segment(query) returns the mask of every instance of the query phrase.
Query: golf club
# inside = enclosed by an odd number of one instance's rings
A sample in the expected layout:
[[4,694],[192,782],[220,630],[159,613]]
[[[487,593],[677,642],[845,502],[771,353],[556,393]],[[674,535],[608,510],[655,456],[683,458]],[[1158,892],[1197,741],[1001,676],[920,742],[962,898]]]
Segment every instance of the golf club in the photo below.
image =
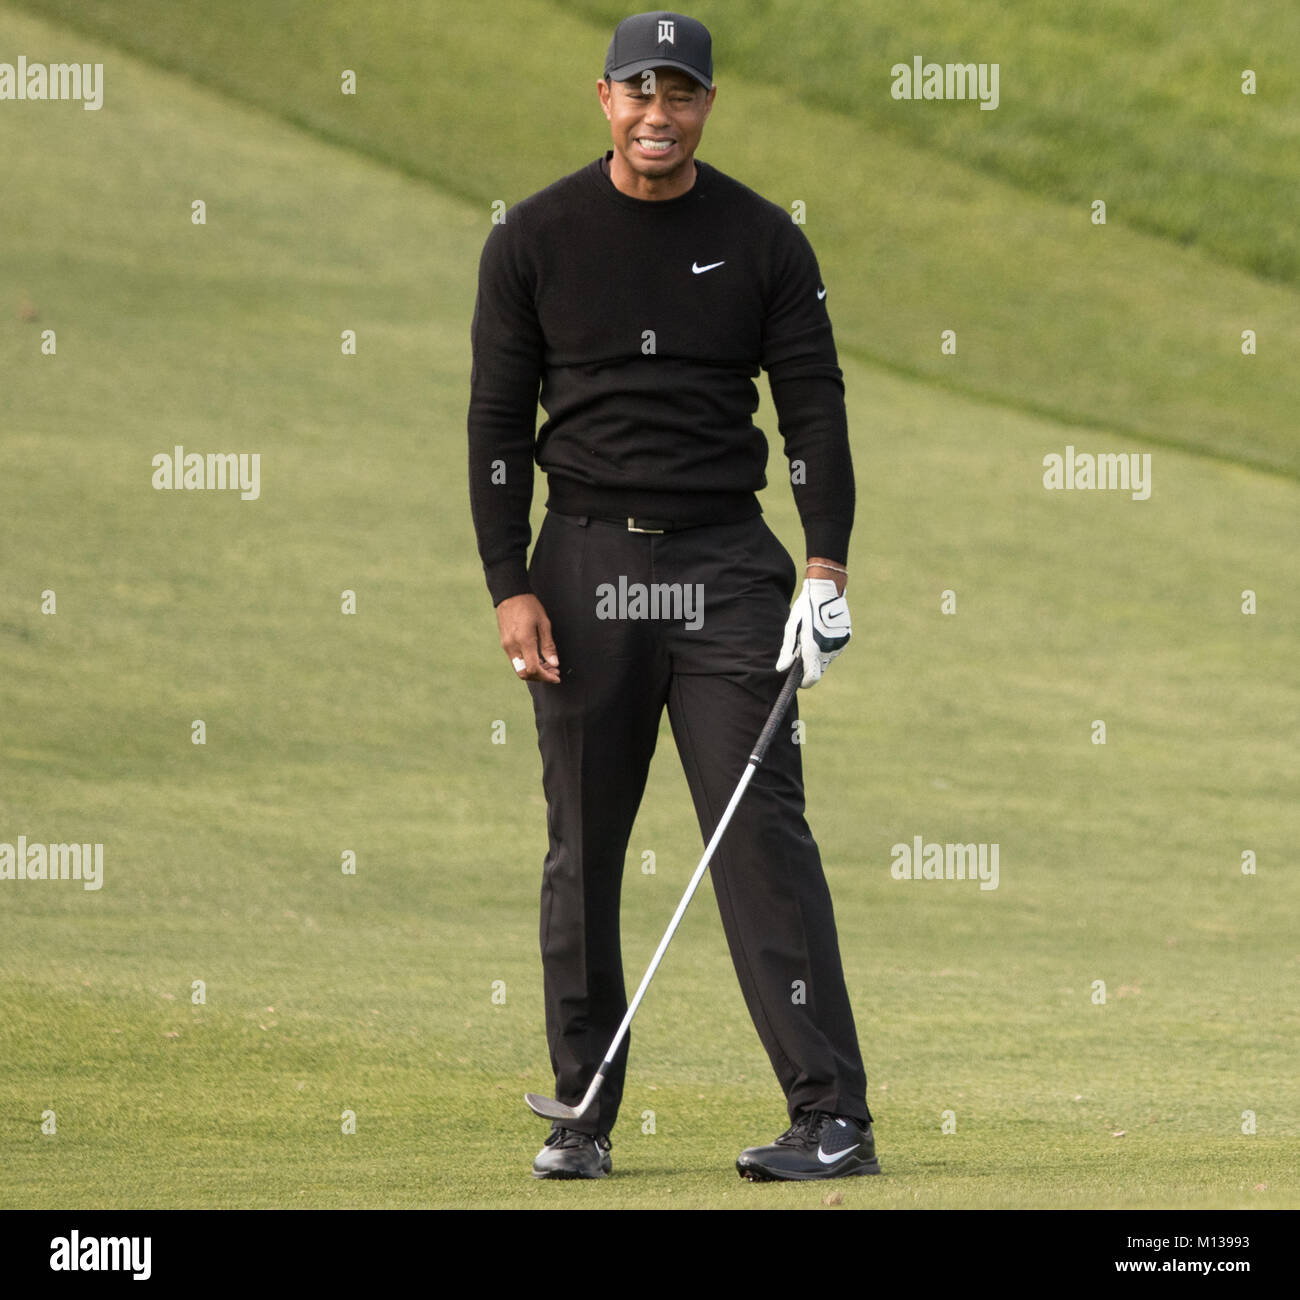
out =
[[571,1107],[556,1100],[529,1093],[524,1097],[527,1105],[540,1117],[556,1120],[571,1120],[582,1117],[596,1097],[629,1026],[727,826],[754,773],[763,761],[769,745],[797,690],[804,671],[802,658],[796,653],[795,661],[750,756],[739,782],[715,830],[617,1031],[601,1065],[578,1106]]

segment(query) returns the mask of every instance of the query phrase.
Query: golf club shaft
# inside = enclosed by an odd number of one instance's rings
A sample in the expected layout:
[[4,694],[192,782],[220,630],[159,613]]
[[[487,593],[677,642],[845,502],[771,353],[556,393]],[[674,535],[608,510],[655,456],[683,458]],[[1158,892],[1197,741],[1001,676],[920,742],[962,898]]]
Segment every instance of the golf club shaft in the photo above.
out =
[[601,1065],[576,1111],[579,1115],[585,1112],[597,1095],[622,1041],[677,928],[754,773],[762,762],[772,739],[790,705],[803,674],[802,659],[796,658],[780,694],[752,752],[738,784],[714,832],[660,943],[625,1014]]

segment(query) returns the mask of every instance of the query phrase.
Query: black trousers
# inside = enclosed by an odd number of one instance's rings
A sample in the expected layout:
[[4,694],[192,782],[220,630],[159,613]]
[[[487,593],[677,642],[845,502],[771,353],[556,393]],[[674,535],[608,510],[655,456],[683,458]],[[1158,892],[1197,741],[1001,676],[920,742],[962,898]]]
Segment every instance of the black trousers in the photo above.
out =
[[[551,620],[560,661],[560,684],[530,683],[542,759],[549,841],[542,884],[540,933],[548,1041],[559,1101],[572,1105],[581,1099],[626,1010],[618,906],[625,858],[665,704],[703,837],[712,835],[784,680],[774,669],[796,579],[794,562],[761,518],[654,534],[632,532],[622,524],[548,512],[529,563],[530,582]],[[793,737],[793,707],[736,811],[709,868],[726,936],[745,1001],[787,1100],[788,1110],[819,1109],[869,1120],[864,1069],[842,971],[832,906],[818,851],[805,819],[800,749]],[[621,1102],[627,1054],[626,1041],[598,1101],[573,1127],[594,1134],[611,1130]]]

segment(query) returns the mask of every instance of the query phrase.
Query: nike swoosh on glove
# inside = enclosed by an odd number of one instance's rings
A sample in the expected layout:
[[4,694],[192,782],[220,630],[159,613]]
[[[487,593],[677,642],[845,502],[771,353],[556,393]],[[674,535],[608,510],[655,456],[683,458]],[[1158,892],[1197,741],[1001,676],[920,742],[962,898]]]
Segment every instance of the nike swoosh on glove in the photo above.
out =
[[806,578],[799,594],[792,605],[785,629],[781,653],[776,665],[777,671],[785,671],[794,665],[797,653],[802,657],[804,672],[801,687],[807,688],[819,681],[831,661],[841,653],[851,638],[851,620],[845,596],[837,594],[835,583],[831,580]]

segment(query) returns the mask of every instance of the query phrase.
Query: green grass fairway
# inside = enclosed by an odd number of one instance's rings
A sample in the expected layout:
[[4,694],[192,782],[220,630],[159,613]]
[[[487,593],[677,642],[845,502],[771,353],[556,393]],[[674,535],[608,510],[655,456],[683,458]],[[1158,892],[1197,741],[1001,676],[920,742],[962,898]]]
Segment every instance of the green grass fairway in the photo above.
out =
[[[0,1207],[822,1207],[833,1189],[845,1208],[1293,1207],[1300,1203],[1300,964],[1295,775],[1300,768],[1300,473],[1297,280],[1244,248],[1166,238],[1158,210],[1097,232],[1065,189],[1027,186],[996,136],[986,150],[900,128],[873,142],[877,172],[829,162],[863,127],[835,104],[783,100],[760,64],[720,102],[700,155],[785,204],[806,196],[842,345],[859,488],[850,595],[856,637],[821,686],[802,695],[809,816],[827,867],[862,1041],[884,1177],[819,1185],[748,1185],[734,1175],[736,1152],[785,1128],[783,1102],[741,1000],[706,883],[638,1016],[612,1178],[596,1184],[534,1183],[528,1169],[547,1127],[523,1107],[524,1091],[550,1092],[536,932],[545,815],[529,697],[502,657],[470,527],[463,449],[475,270],[493,196],[512,200],[604,149],[603,122],[585,102],[557,103],[551,124],[508,98],[509,61],[487,78],[494,43],[536,21],[585,80],[608,40],[605,20],[526,0],[446,16],[444,78],[412,6],[379,4],[349,59],[349,6],[324,2],[308,42],[299,4],[264,5],[287,21],[262,28],[244,0],[189,10],[187,41],[165,5],[0,3],[0,57],[105,63],[105,108],[0,102],[0,481],[0,840],[103,842],[104,885],[0,880]],[[623,928],[628,984],[638,981],[702,849],[666,723],[626,869]],[[261,497],[153,490],[151,457],[174,447],[261,454]],[[1042,459],[1066,448],[1151,453],[1152,496],[1043,490]],[[891,878],[891,846],[917,837],[1000,845],[999,888]],[[770,409],[773,451],[766,514],[791,551],[803,550]],[[362,67],[356,103],[337,95],[339,68]],[[1142,168],[1126,145],[1105,155],[1130,180]],[[1268,344],[1242,358],[1239,331],[1255,322]],[[1273,159],[1294,194],[1300,167],[1293,150]],[[961,334],[958,357],[939,356],[940,328]],[[1242,231],[1276,230],[1272,207]],[[1064,148],[1044,124],[1034,147]]]

